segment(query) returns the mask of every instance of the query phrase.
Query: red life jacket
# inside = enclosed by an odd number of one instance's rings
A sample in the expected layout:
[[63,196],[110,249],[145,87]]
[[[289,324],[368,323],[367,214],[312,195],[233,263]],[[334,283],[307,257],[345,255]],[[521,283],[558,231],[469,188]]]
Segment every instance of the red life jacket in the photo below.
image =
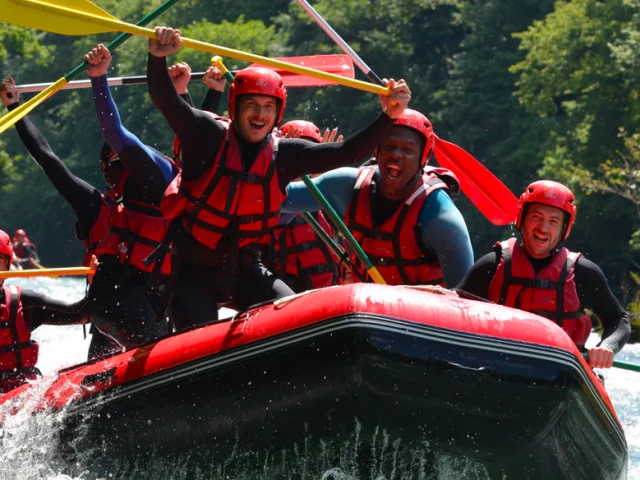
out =
[[496,252],[502,256],[494,277],[489,288],[489,300],[499,304],[528,311],[552,320],[562,327],[577,346],[584,346],[591,331],[592,323],[590,319],[581,309],[574,276],[575,264],[582,254],[571,252],[563,247],[553,258],[548,265],[536,275],[533,267],[524,249],[515,238],[495,244]]
[[21,298],[21,288],[17,286],[2,285],[5,297],[4,303],[0,305],[0,392],[4,392],[21,384],[25,378],[33,378],[37,372],[35,368],[38,357],[38,344],[31,339],[30,331],[24,319]]
[[[149,204],[126,200],[121,203],[112,203],[110,210],[110,224],[107,235],[101,240],[95,253],[117,256],[123,265],[129,265],[140,271],[151,272],[155,269],[153,264],[148,267],[143,264],[143,260],[151,254],[163,241],[170,221],[164,218],[159,208]],[[171,255],[167,253],[161,263],[160,273],[168,276],[171,272]],[[155,265],[160,265],[157,261]]]
[[[285,227],[279,227],[274,230],[276,239],[275,248],[276,255],[275,272],[279,277],[285,274],[296,277],[297,283],[302,291],[336,285],[338,281],[338,264],[339,260],[329,249],[299,214]],[[322,228],[330,236],[334,236],[333,230],[321,212],[317,212],[314,216]]]
[[26,237],[25,240],[20,243],[16,241],[13,245],[14,253],[18,258],[23,259],[33,257],[33,253],[35,252],[36,248]]
[[[373,226],[372,198],[373,192],[371,185],[377,169],[377,165],[360,168],[350,204],[345,215],[346,224],[364,251],[387,283],[391,285],[444,284],[443,274],[436,255],[422,241],[422,235],[418,226],[418,219],[424,203],[430,193],[440,189],[457,189],[458,181],[452,173],[444,169],[431,169],[423,174],[422,181],[392,216],[379,226]],[[352,252],[352,262],[356,276],[362,281],[366,281],[367,275],[365,267]]]
[[77,220],[74,225],[76,238],[84,241],[85,253],[82,262],[83,266],[90,266],[92,256],[98,256],[97,249],[100,243],[106,236],[109,230],[111,219],[111,207],[115,204],[116,200],[115,195],[110,191],[106,191],[101,197],[101,202],[99,214],[94,223],[91,227],[89,233],[88,238],[84,239],[80,231]]
[[197,181],[183,182],[180,172],[169,186],[163,197],[161,207],[166,218],[173,219],[179,215],[183,215],[183,224],[193,237],[205,246],[214,249],[223,238],[231,241],[240,248],[253,244],[269,245],[272,240],[273,230],[279,219],[281,206],[287,195],[281,191],[276,170],[275,156],[277,153],[278,139],[276,135],[271,135],[270,139],[262,149],[248,172],[242,172],[241,153],[235,131],[229,120],[217,118],[226,128],[225,140],[217,153],[212,166]]

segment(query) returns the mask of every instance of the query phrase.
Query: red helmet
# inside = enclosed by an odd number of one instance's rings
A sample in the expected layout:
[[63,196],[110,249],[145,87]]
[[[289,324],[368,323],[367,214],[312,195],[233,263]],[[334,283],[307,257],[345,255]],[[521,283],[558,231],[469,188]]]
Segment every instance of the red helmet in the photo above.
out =
[[529,185],[519,199],[516,221],[516,229],[520,230],[525,213],[525,205],[533,203],[542,204],[561,209],[569,214],[565,232],[562,241],[566,240],[575,221],[577,210],[575,203],[575,197],[571,190],[565,186],[557,182],[548,180],[537,181]]
[[16,238],[19,235],[25,236],[27,235],[25,231],[22,229],[17,229],[14,235]]
[[[10,258],[9,263],[12,260],[14,252],[13,245],[11,239],[7,233],[1,230],[0,231],[0,254],[8,255]],[[24,235],[24,230],[19,230],[15,233],[22,232]]]
[[395,121],[395,125],[407,127],[417,131],[419,133],[425,138],[425,143],[420,162],[421,166],[426,165],[435,145],[435,136],[432,125],[428,118],[418,111],[410,109],[405,109],[402,115]]
[[237,96],[249,94],[270,96],[279,99],[280,102],[276,125],[280,123],[283,116],[286,103],[287,93],[280,75],[274,71],[263,67],[248,67],[238,72],[230,86],[228,99],[229,103],[229,116],[233,122],[235,119],[236,102]]
[[296,120],[285,123],[280,129],[283,134],[287,133],[293,128],[302,131],[301,138],[320,143],[322,142],[322,136],[320,130],[316,125],[311,122],[306,121],[302,120]]

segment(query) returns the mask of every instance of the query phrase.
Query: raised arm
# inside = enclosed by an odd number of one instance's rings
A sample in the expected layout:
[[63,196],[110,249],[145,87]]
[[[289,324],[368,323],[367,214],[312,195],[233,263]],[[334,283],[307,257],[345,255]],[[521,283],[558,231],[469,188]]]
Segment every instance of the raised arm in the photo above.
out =
[[180,31],[157,26],[158,39],[149,39],[148,76],[148,89],[153,103],[158,108],[169,124],[175,135],[179,137],[183,154],[182,158],[183,176],[184,180],[192,180],[199,177],[212,164],[214,155],[223,141],[224,128],[207,113],[192,107],[178,94],[169,75],[167,68],[166,55],[176,52],[180,46]]
[[220,100],[226,84],[226,81],[219,68],[215,66],[210,66],[206,72],[202,80],[208,88],[205,98],[202,105],[201,110],[207,111],[218,114]]
[[[99,214],[101,203],[101,192],[97,189],[72,173],[58,156],[54,152],[44,137],[29,117],[25,117],[16,123],[16,129],[21,140],[34,160],[39,164],[52,184],[74,211],[83,232],[88,232]],[[0,97],[10,112],[19,106],[19,94],[14,89],[15,84],[14,79],[2,83],[0,90]]]
[[305,174],[314,174],[326,172],[340,167],[357,165],[362,163],[388,133],[395,121],[404,111],[411,97],[411,93],[404,80],[397,81],[391,80],[386,83],[391,90],[390,95],[379,95],[383,112],[374,122],[357,133],[340,142],[318,144],[298,139],[291,139],[283,140],[280,149],[278,171],[281,182],[289,182]]
[[172,165],[168,158],[155,150],[148,147],[136,136],[124,127],[109,88],[106,73],[112,59],[109,51],[104,45],[100,44],[86,55],[85,60],[91,65],[86,69],[91,77],[97,116],[105,139],[116,153],[127,169],[136,183],[144,189],[156,193],[150,196],[159,200],[168,184],[173,178],[175,173]]

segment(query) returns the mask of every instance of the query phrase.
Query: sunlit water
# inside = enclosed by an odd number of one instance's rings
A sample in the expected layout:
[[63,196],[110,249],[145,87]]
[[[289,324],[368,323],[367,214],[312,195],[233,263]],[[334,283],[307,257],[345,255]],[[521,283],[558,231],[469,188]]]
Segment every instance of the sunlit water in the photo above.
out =
[[[69,466],[65,464],[65,471],[73,476],[60,474],[62,461],[56,457],[51,446],[56,443],[56,428],[65,412],[53,415],[34,417],[26,414],[8,417],[4,436],[0,441],[0,479],[60,479],[91,480],[96,478],[121,479],[226,479],[231,478],[262,479],[283,479],[354,480],[369,478],[373,480],[408,479],[481,479],[486,478],[482,467],[446,458],[439,459],[437,477],[423,475],[424,455],[418,451],[403,451],[400,447],[401,439],[387,438],[383,432],[377,432],[378,460],[377,474],[360,475],[354,462],[360,441],[358,425],[354,425],[353,437],[340,445],[305,445],[280,456],[258,452],[214,463],[208,471],[188,472],[188,458],[181,464],[164,465],[161,458],[153,466],[142,471],[134,465],[121,465],[100,477],[86,471],[84,466],[91,463],[92,452],[78,452],[77,468],[69,470]],[[612,368],[605,373],[607,387],[625,430],[629,448],[629,480],[640,480],[640,374]],[[38,365],[45,377],[38,385],[37,391],[45,391],[53,373],[60,368],[84,362],[91,335],[85,337],[82,326],[56,327],[43,326],[34,333],[34,337],[40,344],[40,359]],[[85,282],[77,279],[44,279],[12,280],[12,282],[57,298],[73,301],[82,298],[85,292]],[[629,345],[616,359],[640,364],[640,345]],[[38,395],[32,395],[26,401],[36,402]],[[229,478],[228,469],[233,467],[234,475]],[[247,465],[247,470],[238,469],[237,465]],[[597,338],[593,335],[589,343],[597,342]]]

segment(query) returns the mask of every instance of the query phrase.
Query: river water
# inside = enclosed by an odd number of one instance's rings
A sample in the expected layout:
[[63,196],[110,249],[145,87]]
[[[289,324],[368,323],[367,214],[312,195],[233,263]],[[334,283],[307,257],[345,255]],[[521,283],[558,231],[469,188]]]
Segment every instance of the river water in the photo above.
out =
[[[79,458],[77,471],[71,476],[60,473],[59,462],[50,448],[55,439],[56,426],[59,420],[55,416],[47,417],[16,416],[8,421],[5,435],[0,444],[0,479],[33,480],[57,480],[70,479],[94,480],[96,476],[83,471],[83,462],[90,459]],[[605,373],[607,388],[625,430],[629,448],[629,480],[640,480],[640,373],[629,372],[613,368]],[[38,366],[45,376],[41,389],[46,387],[47,377],[60,368],[85,361],[90,337],[84,338],[82,326],[56,327],[44,326],[34,332],[34,337],[40,344],[40,358]],[[339,456],[345,460],[337,465],[328,464],[322,465],[309,459],[303,461],[306,475],[300,474],[298,470],[285,472],[272,461],[269,466],[265,463],[261,471],[247,474],[246,478],[304,478],[324,480],[359,480],[358,476],[348,472],[344,465],[348,460],[347,451]],[[85,290],[85,280],[68,278],[60,279],[14,279],[10,282],[47,294],[52,297],[73,301],[83,297]],[[481,479],[485,476],[476,469],[444,462],[438,479],[460,478]],[[156,472],[143,478],[177,479],[188,478],[180,474],[180,468],[175,466],[167,467],[159,465]],[[640,364],[640,344],[627,346],[616,359]],[[371,480],[386,480],[390,478],[425,478],[418,473],[402,472],[394,467],[395,472],[381,474]],[[229,478],[222,468],[198,476],[203,479]],[[139,472],[125,475],[106,475],[110,479],[122,478],[133,479],[142,478]],[[309,467],[314,464],[317,473],[311,475]],[[597,337],[593,334],[589,344],[597,342]]]

